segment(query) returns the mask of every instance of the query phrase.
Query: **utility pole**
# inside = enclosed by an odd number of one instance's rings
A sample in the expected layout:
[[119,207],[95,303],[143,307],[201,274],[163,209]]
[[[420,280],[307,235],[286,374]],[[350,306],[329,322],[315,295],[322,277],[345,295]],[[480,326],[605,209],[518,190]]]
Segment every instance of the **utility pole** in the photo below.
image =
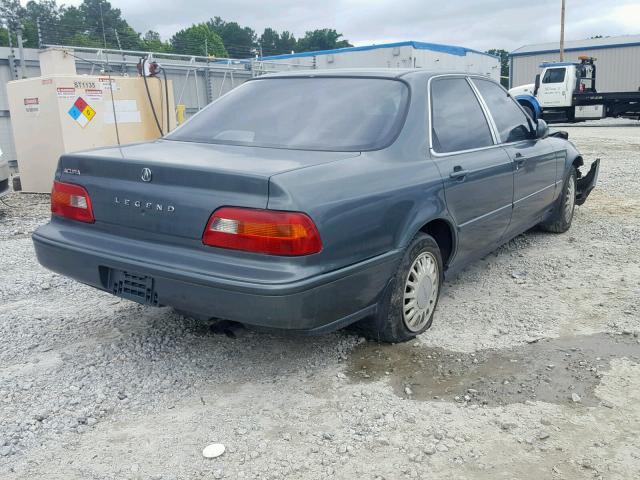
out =
[[116,28],[114,28],[114,31],[116,40],[118,47],[121,51],[122,57],[121,71],[123,75],[124,76],[127,72],[126,61],[126,57],[124,51],[122,50],[122,46],[120,41],[118,32]]
[[13,45],[12,36],[11,23],[8,19],[6,22],[6,27],[8,35],[9,52],[8,56],[8,60],[12,79],[16,80],[20,78],[16,67],[15,58],[15,53]]
[[36,22],[37,27],[38,43],[38,48],[42,49],[43,47],[43,41],[41,25],[40,18],[41,17],[37,17]]
[[17,39],[18,47],[20,58],[20,75],[22,79],[26,78],[26,71],[24,53],[22,33],[22,26],[19,24],[17,28]]
[[565,15],[565,0],[561,0],[561,15],[560,36],[560,40],[559,59],[561,62],[564,61],[564,37]]

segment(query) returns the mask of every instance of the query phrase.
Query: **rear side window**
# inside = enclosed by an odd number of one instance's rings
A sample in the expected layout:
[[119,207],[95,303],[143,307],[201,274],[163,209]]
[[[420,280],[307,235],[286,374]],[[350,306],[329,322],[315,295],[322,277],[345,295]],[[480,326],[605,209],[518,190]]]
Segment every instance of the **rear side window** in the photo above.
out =
[[491,114],[496,125],[502,142],[513,142],[526,139],[531,137],[529,123],[526,116],[506,91],[496,84],[487,80],[478,79],[474,78],[473,81],[483,98]]
[[563,83],[565,79],[565,75],[566,69],[564,68],[550,68],[546,70],[546,71],[542,80],[542,84],[555,83]]
[[487,121],[476,96],[465,78],[443,78],[432,80],[431,85],[432,133],[433,149],[440,153],[453,152],[484,147],[492,145],[493,141]]
[[350,151],[373,150],[386,147],[395,139],[403,125],[409,96],[409,89],[404,82],[390,79],[346,77],[300,77],[296,78],[277,78],[252,80],[238,87],[216,101],[165,138],[171,140],[262,147],[309,150]]

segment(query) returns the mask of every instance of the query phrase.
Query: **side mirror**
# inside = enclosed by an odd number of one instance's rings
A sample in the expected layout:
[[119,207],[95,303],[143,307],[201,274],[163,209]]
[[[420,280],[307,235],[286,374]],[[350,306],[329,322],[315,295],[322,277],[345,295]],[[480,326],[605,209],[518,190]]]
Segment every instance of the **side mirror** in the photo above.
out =
[[533,95],[536,97],[540,86],[540,74],[537,74],[535,78],[534,90]]
[[547,137],[549,134],[549,128],[546,122],[542,119],[538,119],[536,125],[536,138],[542,139]]

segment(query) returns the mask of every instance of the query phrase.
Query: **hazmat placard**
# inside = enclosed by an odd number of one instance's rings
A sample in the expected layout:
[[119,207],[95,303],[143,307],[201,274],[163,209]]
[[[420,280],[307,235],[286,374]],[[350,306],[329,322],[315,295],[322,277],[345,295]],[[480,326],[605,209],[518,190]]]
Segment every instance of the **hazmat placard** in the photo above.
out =
[[87,103],[82,97],[79,96],[67,113],[83,128],[93,119],[96,113],[94,109],[89,105]]

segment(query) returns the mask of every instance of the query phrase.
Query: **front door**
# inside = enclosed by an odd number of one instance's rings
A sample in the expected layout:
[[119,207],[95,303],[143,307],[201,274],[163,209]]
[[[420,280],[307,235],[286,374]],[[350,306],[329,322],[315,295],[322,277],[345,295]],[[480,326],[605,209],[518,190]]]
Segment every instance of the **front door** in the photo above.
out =
[[431,139],[432,155],[443,179],[448,210],[457,227],[458,239],[456,252],[452,263],[458,266],[487,253],[498,245],[510,221],[513,197],[513,163],[504,149],[495,144],[495,139],[481,106],[467,78],[460,76],[447,76],[431,79]]
[[530,139],[504,146],[515,165],[514,188],[514,207],[512,221],[513,230],[523,229],[538,223],[543,215],[553,203],[556,191],[556,172],[557,166],[556,155],[549,143],[546,139]]
[[501,144],[513,163],[514,171],[514,186],[513,213],[509,233],[518,233],[539,221],[542,215],[553,202],[555,197],[556,175],[556,156],[548,140],[536,138],[533,124],[521,108],[502,87],[486,79],[474,78],[473,82],[487,107]]
[[547,67],[541,79],[541,83],[536,96],[540,104],[543,108],[564,107],[571,106],[573,90],[568,84],[570,75],[568,74],[566,65],[561,67]]

